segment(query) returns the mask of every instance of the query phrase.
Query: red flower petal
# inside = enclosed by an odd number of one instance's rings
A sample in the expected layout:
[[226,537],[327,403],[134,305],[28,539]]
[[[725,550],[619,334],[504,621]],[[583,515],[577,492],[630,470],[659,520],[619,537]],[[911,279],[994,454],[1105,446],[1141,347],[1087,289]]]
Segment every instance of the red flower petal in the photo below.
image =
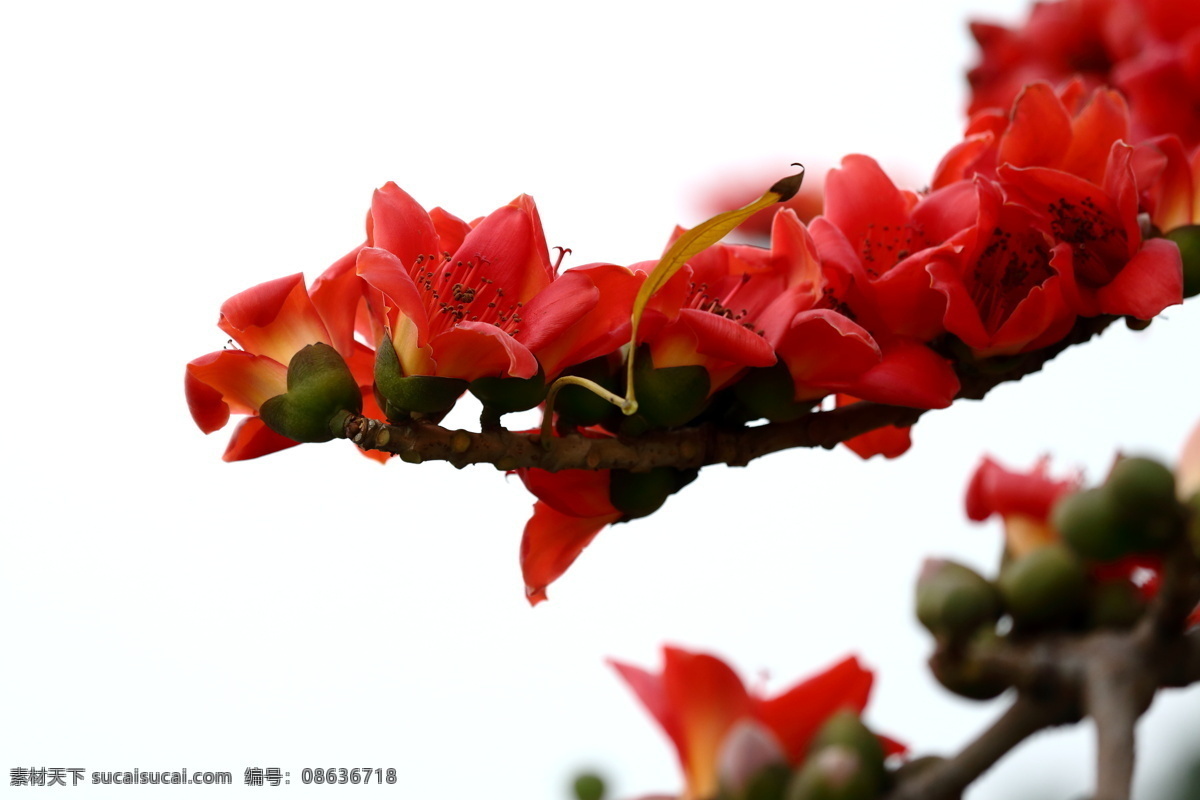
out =
[[821,725],[836,712],[847,708],[859,714],[865,708],[873,681],[873,674],[861,666],[856,658],[851,656],[772,699],[758,701],[757,716],[778,736],[792,764],[800,763]]
[[235,430],[223,456],[223,461],[232,462],[256,458],[296,446],[300,443],[279,434],[272,430],[258,417],[249,417],[242,421]]
[[534,513],[525,527],[520,549],[520,562],[528,600],[532,606],[547,599],[546,587],[566,571],[599,531],[619,518],[619,514],[585,518],[563,514],[544,502],[538,501],[534,506]]
[[246,351],[271,358],[285,365],[305,346],[319,342],[330,344],[330,337],[320,316],[310,299],[304,284],[303,275],[297,274],[260,284],[236,295],[222,305],[218,326],[240,344]]

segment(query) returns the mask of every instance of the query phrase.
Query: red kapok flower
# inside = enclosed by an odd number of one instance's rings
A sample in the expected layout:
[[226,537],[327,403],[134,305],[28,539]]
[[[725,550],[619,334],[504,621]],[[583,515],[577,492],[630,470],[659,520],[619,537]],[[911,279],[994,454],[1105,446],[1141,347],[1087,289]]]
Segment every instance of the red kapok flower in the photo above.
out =
[[[293,356],[307,345],[321,343],[332,345],[335,338],[310,299],[301,273],[264,283],[235,295],[222,305],[218,326],[243,348],[227,349],[202,356],[188,363],[185,380],[185,390],[192,417],[203,432],[210,433],[225,426],[231,413],[251,415],[236,431],[223,458],[228,461],[253,458],[293,446],[298,443],[269,430],[256,415],[266,400],[286,392],[288,366]],[[360,374],[364,359],[355,357],[356,351],[367,349],[344,336],[352,351],[341,353],[354,372],[359,384],[370,384],[369,372]]]
[[966,509],[968,517],[975,521],[983,521],[994,515],[1000,515],[1005,523],[1009,551],[1016,556],[1057,540],[1059,535],[1049,525],[1049,517],[1054,504],[1063,496],[1079,490],[1082,478],[1078,474],[1064,479],[1052,479],[1048,473],[1049,458],[1040,459],[1029,472],[1017,472],[1006,469],[989,457],[985,457],[973,475],[966,493]]
[[[685,778],[684,800],[705,800],[717,796],[719,787],[718,762],[730,736],[740,725],[748,724],[778,745],[778,753],[791,765],[799,765],[821,725],[835,713],[846,708],[860,714],[867,702],[874,676],[852,656],[768,699],[749,689],[725,662],[714,656],[671,647],[663,647],[663,670],[658,674],[616,661],[610,661],[665,732],[675,747]],[[902,748],[885,740],[890,752],[902,752]]]
[[429,213],[391,182],[375,193],[369,223],[368,245],[358,254],[358,273],[379,295],[374,313],[391,338],[405,376],[424,375],[472,380],[484,376],[530,378],[539,370],[533,353],[515,337],[524,329],[539,324],[538,318],[527,318],[525,306],[555,278],[540,221],[533,199],[523,195],[471,226],[439,209]]
[[970,184],[952,183],[926,196],[898,189],[873,159],[862,155],[845,156],[840,169],[831,170],[826,181],[826,211],[810,225],[821,259],[836,266],[851,278],[845,301],[854,312],[857,321],[878,338],[900,336],[926,342],[943,332],[944,298],[932,288],[925,267],[933,255],[955,247],[953,237],[976,221],[976,198]]
[[945,251],[932,258],[927,268],[934,287],[946,296],[945,327],[981,356],[1011,354],[1038,348],[1060,340],[1071,328],[1077,316],[1063,298],[1062,279],[1052,267],[1052,249],[1055,245],[1042,218],[1024,206],[1003,202],[998,184],[981,178],[975,183],[979,198],[979,222],[960,237],[961,250]]

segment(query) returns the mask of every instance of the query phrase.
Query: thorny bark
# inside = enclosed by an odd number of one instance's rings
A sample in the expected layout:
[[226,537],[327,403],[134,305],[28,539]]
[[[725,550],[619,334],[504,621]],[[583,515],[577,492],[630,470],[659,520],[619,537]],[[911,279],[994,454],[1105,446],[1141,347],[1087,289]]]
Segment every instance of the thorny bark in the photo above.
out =
[[[426,422],[391,424],[351,414],[345,425],[344,435],[362,449],[393,453],[412,463],[435,460],[447,461],[459,468],[484,462],[502,470],[533,467],[553,471],[568,469],[625,469],[641,472],[657,467],[695,468],[718,463],[742,466],[763,455],[797,447],[832,447],[855,436],[890,425],[907,428],[917,422],[924,410],[862,402],[847,407],[811,413],[793,422],[731,428],[710,423],[631,438],[589,438],[575,434],[555,438],[549,450],[542,447],[537,434],[518,433],[499,428],[481,432],[453,431]],[[1020,356],[970,363],[961,360],[956,368],[961,384],[958,399],[981,399],[994,387],[1040,370],[1045,363],[1067,348],[1096,336],[1117,318],[1108,316],[1080,319],[1069,335],[1053,346]]]

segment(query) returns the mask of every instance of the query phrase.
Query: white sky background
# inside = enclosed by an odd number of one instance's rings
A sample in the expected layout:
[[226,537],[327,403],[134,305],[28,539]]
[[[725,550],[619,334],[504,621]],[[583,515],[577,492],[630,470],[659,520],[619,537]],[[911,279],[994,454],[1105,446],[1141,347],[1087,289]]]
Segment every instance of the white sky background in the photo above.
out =
[[[848,152],[866,152],[921,186],[962,127],[963,71],[974,55],[964,27],[970,14],[1013,20],[1025,14],[1022,1],[777,3],[565,3],[502,3],[8,3],[0,14],[2,176],[5,469],[0,594],[1,795],[13,766],[83,767],[87,770],[230,770],[236,787],[124,790],[87,785],[71,796],[226,795],[560,798],[577,767],[601,767],[620,798],[681,785],[668,743],[603,660],[607,656],[655,667],[663,641],[715,652],[775,690],[854,651],[879,672],[868,719],[921,752],[953,750],[1001,709],[957,701],[935,685],[922,666],[931,644],[912,618],[910,590],[922,557],[941,553],[994,569],[1000,532],[966,522],[961,490],[982,452],[1024,467],[1043,452],[1099,478],[1118,447],[1172,458],[1200,412],[1195,371],[1200,309],[1173,309],[1140,336],[1115,329],[1018,384],[922,420],[913,451],[898,461],[863,463],[846,451],[778,453],[741,470],[712,469],[653,517],[605,531],[536,610],[523,600],[516,550],[533,498],[492,469],[368,462],[341,441],[232,465],[220,461],[228,431],[204,437],[189,419],[181,388],[184,363],[225,343],[215,323],[220,302],[253,284],[302,270],[310,279],[359,242],[372,188],[394,179],[420,201],[472,219],[527,191],[537,199],[550,244],[573,248],[568,264],[654,258],[675,224],[699,222],[688,192],[734,165],[831,164]],[[1060,797],[1083,792],[1090,778],[1091,733],[1085,727],[1020,750],[969,796],[995,800],[1048,781]],[[1146,770],[1195,740],[1200,693],[1162,697],[1143,727]],[[304,767],[396,767],[402,791],[301,787]],[[240,785],[248,765],[290,770],[290,787],[250,789]],[[448,423],[470,425],[471,408]]]

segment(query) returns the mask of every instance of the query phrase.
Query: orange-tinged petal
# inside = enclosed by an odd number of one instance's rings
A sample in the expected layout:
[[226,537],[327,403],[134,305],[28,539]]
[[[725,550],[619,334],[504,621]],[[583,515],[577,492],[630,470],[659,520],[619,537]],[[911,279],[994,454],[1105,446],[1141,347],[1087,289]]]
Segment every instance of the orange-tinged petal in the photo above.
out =
[[239,350],[224,350],[205,355],[188,363],[185,381],[185,390],[192,415],[198,426],[207,434],[227,424],[229,413],[256,414],[265,400],[287,391],[287,367],[274,360]]
[[374,192],[368,223],[368,244],[373,247],[384,249],[395,255],[406,268],[415,264],[418,256],[441,258],[442,250],[439,246],[437,235],[429,214],[409,195],[391,181]]
[[501,329],[489,323],[464,321],[436,336],[430,342],[438,376],[471,380],[482,377],[504,377],[529,378],[535,375],[538,369],[537,361],[526,346]]
[[232,462],[256,458],[296,446],[300,443],[279,434],[272,430],[258,417],[249,417],[242,421],[236,429],[223,455],[223,461]]
[[601,517],[620,512],[610,502],[610,472],[606,470],[571,469],[554,472],[538,469],[522,469],[517,472],[526,487],[539,499],[563,514],[578,517]]
[[717,769],[720,747],[725,737],[739,719],[752,715],[753,703],[741,680],[728,665],[714,656],[667,647],[664,651],[663,689],[667,704],[674,709],[678,724],[678,738],[675,742],[685,774],[688,797],[698,799],[715,797],[719,788]]
[[293,356],[307,345],[318,343],[331,344],[329,335],[319,314],[309,297],[302,274],[297,274],[260,284],[229,299],[221,306],[221,315],[218,325],[248,352],[268,357],[282,364],[288,364]]
[[331,339],[331,343],[345,359],[350,357],[354,349],[354,336],[359,309],[364,303],[366,286],[356,273],[356,264],[360,246],[337,261],[313,282],[310,293],[312,302],[325,324]]

